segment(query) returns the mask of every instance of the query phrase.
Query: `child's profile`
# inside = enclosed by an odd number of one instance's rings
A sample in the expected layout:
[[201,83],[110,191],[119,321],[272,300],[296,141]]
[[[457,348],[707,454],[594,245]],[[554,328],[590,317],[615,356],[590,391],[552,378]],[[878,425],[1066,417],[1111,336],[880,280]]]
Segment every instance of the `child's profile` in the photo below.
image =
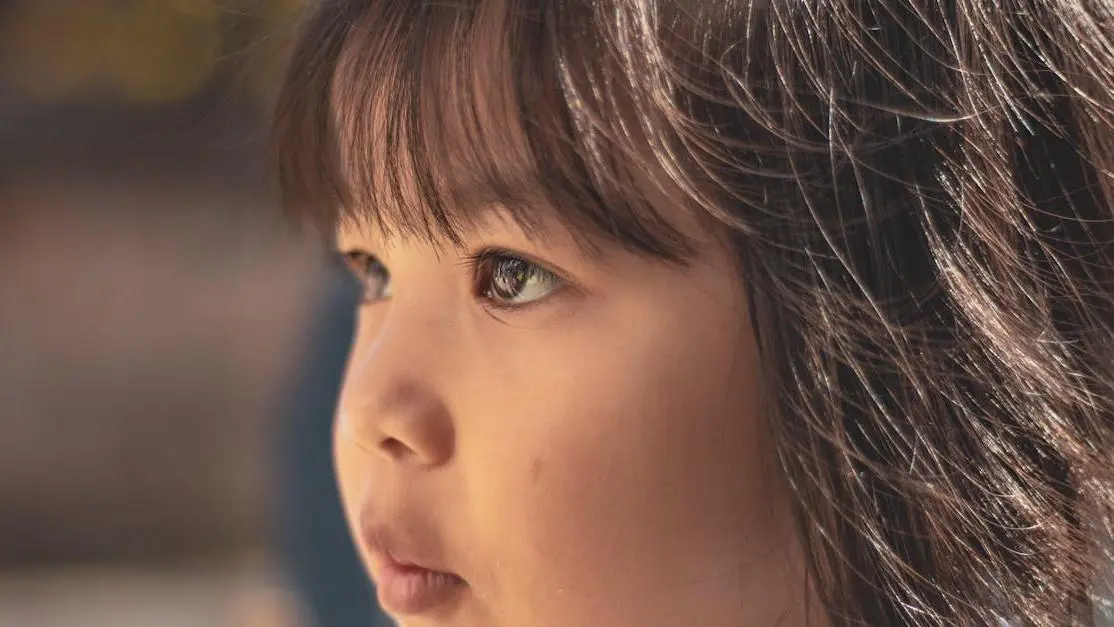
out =
[[1094,625],[1101,603],[1114,483],[1114,8],[1105,0],[328,0],[319,4],[304,26],[275,112],[275,164],[287,207],[327,232],[365,290],[335,427],[335,464],[350,528],[384,607],[402,626],[504,627],[948,625]]

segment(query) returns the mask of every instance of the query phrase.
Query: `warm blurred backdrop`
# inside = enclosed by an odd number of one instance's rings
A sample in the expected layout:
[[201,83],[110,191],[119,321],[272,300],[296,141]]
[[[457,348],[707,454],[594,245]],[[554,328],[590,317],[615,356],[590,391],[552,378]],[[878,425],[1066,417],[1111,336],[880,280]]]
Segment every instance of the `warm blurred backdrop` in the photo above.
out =
[[268,510],[274,493],[269,465],[277,417],[317,294],[318,251],[282,224],[264,182],[263,160],[268,106],[303,1],[295,0],[0,0],[0,625],[7,627],[114,627],[272,624],[266,599],[284,583],[269,548]]

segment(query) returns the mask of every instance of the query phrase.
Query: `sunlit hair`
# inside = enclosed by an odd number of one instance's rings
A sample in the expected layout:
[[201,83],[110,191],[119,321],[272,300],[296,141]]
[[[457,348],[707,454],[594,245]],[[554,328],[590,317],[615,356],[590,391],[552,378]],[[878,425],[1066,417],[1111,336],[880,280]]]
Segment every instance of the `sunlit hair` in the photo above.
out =
[[663,216],[679,208],[696,214],[736,247],[768,388],[769,422],[792,496],[813,586],[834,625],[1048,625],[1089,624],[1103,591],[1094,584],[1110,561],[1099,540],[1111,532],[1114,387],[1114,8],[1106,0],[764,0],[743,1],[559,0],[336,0],[322,2],[305,26],[275,112],[275,165],[287,207],[329,229],[340,220],[362,220],[385,231],[444,241],[459,240],[481,206],[499,201],[529,230],[546,211],[593,240],[681,263],[698,252]]

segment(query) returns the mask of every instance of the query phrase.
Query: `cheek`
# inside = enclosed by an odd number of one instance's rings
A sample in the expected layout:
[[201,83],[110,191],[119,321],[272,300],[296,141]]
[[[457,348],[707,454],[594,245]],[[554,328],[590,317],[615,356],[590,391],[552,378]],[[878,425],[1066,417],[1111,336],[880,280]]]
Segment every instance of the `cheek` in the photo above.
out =
[[492,433],[478,434],[460,450],[481,449],[488,463],[476,465],[475,481],[499,488],[475,491],[481,529],[500,530],[500,542],[491,550],[502,557],[501,575],[564,607],[574,598],[589,606],[609,603],[605,598],[667,594],[672,586],[705,578],[732,567],[761,540],[757,522],[768,503],[762,492],[765,474],[751,353],[737,354],[732,337],[707,338],[651,327],[619,347],[598,341],[546,349],[547,363],[533,365],[533,380],[501,396],[500,414],[490,422]]

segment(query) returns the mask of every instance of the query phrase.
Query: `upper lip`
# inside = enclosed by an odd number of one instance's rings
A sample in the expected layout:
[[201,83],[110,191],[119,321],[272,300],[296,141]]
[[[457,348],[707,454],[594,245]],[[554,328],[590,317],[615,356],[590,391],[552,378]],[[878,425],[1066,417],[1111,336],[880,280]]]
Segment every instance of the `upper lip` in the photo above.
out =
[[436,552],[434,544],[429,542],[414,542],[415,538],[401,534],[399,528],[376,523],[362,525],[362,539],[368,554],[372,577],[378,579],[384,568],[392,566],[410,567],[459,576],[447,568],[444,562]]

